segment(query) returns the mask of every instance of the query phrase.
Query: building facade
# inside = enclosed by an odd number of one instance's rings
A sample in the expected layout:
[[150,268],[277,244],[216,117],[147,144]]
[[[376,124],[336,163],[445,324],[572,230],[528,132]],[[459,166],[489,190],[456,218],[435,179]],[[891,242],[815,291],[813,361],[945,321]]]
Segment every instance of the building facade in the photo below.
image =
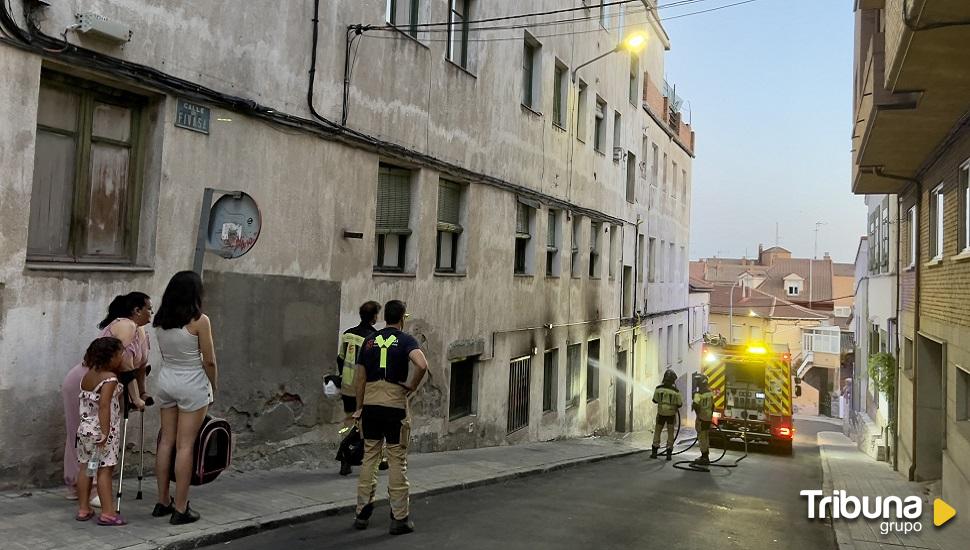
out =
[[970,51],[966,49],[970,28],[964,25],[970,15],[970,5],[959,2],[856,1],[855,128],[852,191],[857,194],[895,196],[899,215],[898,262],[898,335],[888,340],[899,359],[896,373],[897,433],[893,440],[895,468],[913,480],[941,480],[943,498],[957,507],[970,507],[970,307],[970,244],[967,188],[970,177],[970,130],[967,125]]
[[[239,465],[271,465],[311,458],[330,460],[341,408],[322,395],[322,376],[332,373],[339,330],[357,323],[357,306],[366,300],[404,299],[411,315],[406,328],[422,345],[431,365],[429,379],[413,399],[414,449],[427,451],[507,444],[645,427],[653,413],[648,393],[665,368],[686,362],[690,322],[687,275],[693,132],[681,116],[679,99],[662,77],[668,41],[652,0],[620,6],[580,7],[564,31],[549,32],[548,17],[519,18],[513,29],[485,30],[474,21],[523,13],[514,3],[450,0],[259,3],[240,11],[229,0],[165,7],[141,0],[84,0],[71,7],[13,0],[0,6],[0,69],[19,78],[0,81],[0,163],[8,175],[0,192],[0,393],[0,485],[39,483],[55,479],[64,435],[59,392],[64,373],[78,362],[112,296],[133,290],[148,292],[157,302],[172,273],[192,268],[204,189],[246,192],[258,203],[263,226],[253,250],[239,259],[205,257],[206,311],[213,320],[222,381],[213,408],[235,427]],[[583,62],[612,49],[633,31],[647,34],[646,48],[634,55],[622,50],[577,71]],[[577,7],[576,2],[545,0],[529,4],[535,13]],[[92,31],[77,25],[75,14],[104,17],[111,24]]]

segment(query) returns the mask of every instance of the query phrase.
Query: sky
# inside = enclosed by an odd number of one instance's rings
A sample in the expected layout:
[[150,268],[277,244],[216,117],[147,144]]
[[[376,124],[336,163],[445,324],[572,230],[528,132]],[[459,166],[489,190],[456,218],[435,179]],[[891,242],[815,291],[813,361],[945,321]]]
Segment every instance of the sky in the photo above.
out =
[[[862,197],[851,194],[851,141],[854,14],[847,0],[757,0],[751,3],[664,22],[672,43],[665,62],[666,77],[685,100],[685,119],[691,121],[697,137],[692,181],[691,258],[756,256],[759,242],[768,247],[776,244],[776,222],[780,236],[778,243],[800,258],[813,256],[816,222],[825,222],[818,232],[818,256],[829,251],[836,261],[853,262],[859,239],[866,232],[866,208]],[[733,3],[738,0],[709,0],[692,5],[660,11],[662,17]]]

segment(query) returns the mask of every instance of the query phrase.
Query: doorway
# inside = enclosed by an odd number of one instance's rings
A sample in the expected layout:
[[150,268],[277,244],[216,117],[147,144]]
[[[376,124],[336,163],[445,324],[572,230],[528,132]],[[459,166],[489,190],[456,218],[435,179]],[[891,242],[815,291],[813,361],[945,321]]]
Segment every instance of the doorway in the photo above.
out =
[[619,373],[616,384],[615,413],[616,432],[625,432],[629,431],[628,424],[627,400],[628,388],[626,380],[627,364],[627,351],[619,351],[617,358],[617,372]]
[[945,394],[944,371],[945,361],[943,344],[920,335],[917,340],[916,363],[916,389],[914,407],[916,411],[914,452],[915,481],[923,481],[941,479],[943,464],[943,451],[945,447]]

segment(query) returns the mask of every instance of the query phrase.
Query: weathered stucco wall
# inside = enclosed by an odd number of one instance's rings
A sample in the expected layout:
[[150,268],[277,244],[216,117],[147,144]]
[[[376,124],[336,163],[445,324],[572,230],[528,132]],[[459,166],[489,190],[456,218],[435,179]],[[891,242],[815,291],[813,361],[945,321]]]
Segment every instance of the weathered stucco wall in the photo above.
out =
[[[540,115],[521,107],[521,42],[475,43],[470,75],[444,59],[444,43],[429,35],[423,44],[390,32],[362,39],[351,91],[349,126],[489,176],[625,220],[602,234],[601,278],[587,277],[590,218],[578,216],[581,278],[569,277],[570,223],[563,222],[562,276],[544,278],[547,207],[537,211],[531,277],[512,276],[516,195],[473,179],[466,182],[463,275],[434,274],[437,188],[440,177],[452,176],[379,150],[367,151],[210,105],[212,128],[206,136],[174,127],[176,96],[141,82],[119,82],[115,77],[0,45],[0,71],[19,77],[0,81],[0,166],[5,167],[0,194],[0,430],[0,485],[44,483],[58,478],[63,434],[59,387],[66,371],[77,363],[113,295],[133,290],[148,292],[158,302],[170,275],[191,265],[203,188],[246,190],[260,205],[264,227],[254,250],[239,260],[206,256],[208,299],[225,386],[214,407],[231,418],[239,436],[240,465],[273,465],[307,457],[327,459],[341,413],[319,393],[322,376],[331,372],[338,331],[357,323],[357,306],[365,300],[404,299],[412,315],[407,326],[428,354],[432,375],[414,401],[416,450],[458,448],[581,435],[611,429],[615,415],[615,381],[609,368],[599,369],[599,398],[565,409],[567,344],[582,343],[581,396],[585,396],[587,342],[599,337],[601,365],[617,365],[615,342],[624,350],[637,385],[630,389],[636,428],[652,415],[649,393],[661,373],[659,347],[649,339],[661,327],[688,323],[683,312],[648,319],[634,348],[632,331],[619,332],[623,268],[635,264],[636,220],[645,220],[638,231],[687,248],[689,200],[649,202],[649,180],[638,176],[636,202],[625,201],[626,161],[613,162],[613,109],[623,116],[620,147],[639,156],[644,134],[690,174],[690,160],[628,96],[629,56],[619,53],[581,70],[580,77],[608,102],[605,154],[593,152],[591,134],[579,141],[571,118],[566,132],[551,124],[554,59],[573,66],[616,44],[618,32],[605,30],[569,37],[541,38]],[[142,93],[148,101],[138,269],[41,269],[24,261],[32,184],[38,89],[42,67]],[[251,2],[243,11],[227,0],[173,5],[155,0],[82,0],[45,9],[38,19],[45,32],[56,36],[82,11],[98,12],[132,26],[133,40],[120,49],[70,34],[73,42],[305,118],[312,2]],[[414,169],[410,260],[415,272],[397,276],[373,273],[378,163],[391,162]],[[321,114],[339,120],[345,28],[349,23],[381,23],[383,1],[322,2],[315,102]],[[475,381],[476,414],[452,422],[448,420],[450,347],[461,341],[482,343]],[[529,429],[505,434],[510,359],[533,351]],[[646,275],[638,291],[639,311],[659,313],[686,307],[686,253],[674,276],[648,288]],[[559,347],[556,410],[542,413],[542,350]],[[652,74],[662,74],[663,47],[653,39],[640,64]],[[490,15],[519,12],[514,3],[486,3]],[[433,2],[429,20],[445,20],[445,2]],[[613,278],[608,276],[610,237],[617,240]],[[562,1],[542,0],[535,9],[561,8]],[[363,239],[343,239],[343,230],[364,233]],[[575,117],[575,94],[570,94],[569,116]]]

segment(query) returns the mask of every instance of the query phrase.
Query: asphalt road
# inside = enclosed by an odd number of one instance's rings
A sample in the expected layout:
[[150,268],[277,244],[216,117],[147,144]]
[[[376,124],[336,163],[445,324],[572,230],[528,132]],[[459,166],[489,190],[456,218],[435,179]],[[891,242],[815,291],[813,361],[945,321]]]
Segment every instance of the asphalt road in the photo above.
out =
[[[388,535],[389,511],[385,504],[377,509],[366,532],[353,530],[351,515],[341,515],[280,529],[218,545],[231,550],[349,548],[474,548],[506,550],[520,548],[724,549],[836,549],[831,525],[807,520],[805,499],[799,496],[799,490],[822,488],[822,471],[814,435],[819,431],[833,431],[839,428],[825,423],[803,421],[795,423],[798,431],[793,457],[781,456],[756,447],[736,469],[712,469],[711,473],[687,472],[672,468],[670,463],[649,459],[646,454],[606,461],[484,487],[411,500],[411,516],[416,525],[415,533],[393,537]],[[741,455],[739,445],[731,444],[725,463]],[[691,450],[680,458],[695,458],[697,453]]]

